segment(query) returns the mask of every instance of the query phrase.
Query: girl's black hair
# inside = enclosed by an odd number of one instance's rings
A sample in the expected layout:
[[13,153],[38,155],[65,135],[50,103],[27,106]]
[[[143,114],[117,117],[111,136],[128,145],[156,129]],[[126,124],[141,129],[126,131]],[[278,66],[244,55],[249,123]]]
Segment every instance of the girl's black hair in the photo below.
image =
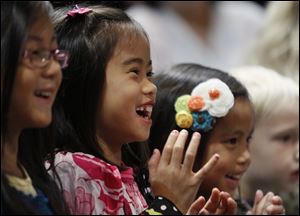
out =
[[[67,13],[73,7],[66,7],[57,9],[54,14],[53,19],[58,42],[61,48],[70,51],[69,66],[63,70],[63,81],[60,89],[55,107],[55,114],[57,118],[56,125],[59,134],[58,141],[60,143],[59,147],[67,151],[74,152],[81,152],[93,155],[107,161],[96,138],[96,115],[103,88],[107,64],[111,57],[119,41],[128,40],[133,40],[137,37],[144,37],[148,40],[146,34],[139,24],[134,21],[122,10],[98,5],[99,6],[88,6],[93,11],[83,14],[77,14],[73,17],[68,16]],[[123,159],[126,164],[132,166],[140,166],[144,164],[146,160],[145,156],[138,157],[139,154],[147,155],[146,150],[147,145],[136,145],[126,144],[123,149]]]
[[[176,125],[175,118],[176,113],[174,105],[179,96],[187,94],[191,94],[193,88],[200,83],[212,78],[218,78],[228,85],[235,98],[238,97],[244,97],[249,99],[248,93],[245,87],[238,81],[227,73],[219,70],[203,66],[198,64],[187,63],[185,64],[178,64],[161,73],[154,77],[154,82],[158,89],[156,103],[152,114],[153,123],[150,134],[149,142],[149,146],[151,150],[158,148],[161,152],[170,132],[175,129],[178,130],[182,130]],[[201,139],[197,157],[203,158],[204,151],[211,132],[211,130],[207,132],[201,132]],[[194,131],[188,130],[190,138]],[[215,123],[218,124],[218,118]]]
[[[7,119],[12,90],[17,70],[28,33],[33,24],[41,17],[48,16],[53,12],[52,6],[49,2],[21,1],[1,1],[1,202],[2,206],[1,213],[18,214],[38,214],[35,208],[21,198],[20,194],[14,188],[10,187],[6,178],[3,169],[5,162],[3,155],[7,133],[8,118]],[[66,213],[64,202],[58,187],[48,174],[44,165],[44,161],[48,151],[53,147],[53,131],[50,127],[46,129],[25,129],[21,134],[19,138],[18,163],[22,163],[32,180],[33,185],[42,191],[48,199],[49,203],[55,214],[62,214]],[[53,164],[53,156],[49,154],[50,164]]]

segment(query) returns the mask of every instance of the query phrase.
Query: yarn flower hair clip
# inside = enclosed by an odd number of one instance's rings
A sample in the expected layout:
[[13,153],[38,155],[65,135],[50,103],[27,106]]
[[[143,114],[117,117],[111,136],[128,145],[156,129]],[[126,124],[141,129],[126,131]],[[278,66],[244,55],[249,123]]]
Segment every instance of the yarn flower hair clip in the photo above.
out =
[[78,5],[75,5],[74,9],[73,9],[67,13],[68,16],[73,17],[77,15],[78,14],[84,14],[88,13],[92,11],[92,9],[81,7],[83,8],[79,8]]
[[181,128],[190,128],[194,131],[201,131],[206,132],[211,130],[216,121],[216,117],[221,117],[225,116],[234,105],[234,97],[231,91],[227,85],[222,81],[218,79],[213,78],[199,84],[193,89],[191,95],[183,95],[177,98],[175,103],[176,117],[175,115],[176,124]]

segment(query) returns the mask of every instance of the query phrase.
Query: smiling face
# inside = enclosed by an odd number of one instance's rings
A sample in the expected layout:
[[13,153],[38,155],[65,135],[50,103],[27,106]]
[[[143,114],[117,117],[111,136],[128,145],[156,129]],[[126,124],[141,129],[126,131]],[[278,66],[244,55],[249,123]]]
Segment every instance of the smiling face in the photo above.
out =
[[152,74],[152,67],[150,57],[149,42],[142,36],[138,36],[132,40],[121,40],[117,45],[112,56],[107,65],[105,82],[103,91],[101,95],[97,116],[97,128],[98,134],[107,144],[120,146],[125,143],[137,141],[144,141],[148,139],[152,122],[150,118],[156,95],[156,87],[152,82],[151,78]]
[[[22,58],[17,69],[12,91],[9,111],[8,116],[9,127],[16,127],[15,129],[21,130],[25,128],[38,127],[45,127],[50,124],[52,117],[52,106],[62,78],[61,71],[59,64],[52,59],[49,64],[44,67],[40,68],[33,66],[30,62],[30,58]],[[46,17],[39,19],[32,27],[29,32],[27,42],[26,40],[24,49],[33,52],[38,52],[44,50],[52,50],[57,49],[57,44],[54,36],[54,32],[52,24]]]
[[227,115],[219,120],[214,127],[210,137],[207,142],[205,152],[202,161],[207,162],[210,157],[215,153],[219,153],[220,158],[216,166],[208,173],[200,187],[199,193],[197,194],[208,196],[210,193],[213,187],[218,187],[220,190],[225,191],[233,195],[237,188],[241,177],[245,172],[250,164],[249,141],[254,125],[254,114],[251,106],[249,100],[241,97],[235,99],[235,103]]
[[267,117],[262,117],[257,124],[250,147],[251,153],[253,159],[250,167],[245,176],[245,182],[247,182],[254,191],[257,188],[261,188],[266,190],[270,190],[276,193],[283,192],[287,192],[291,191],[299,180],[299,104],[290,104],[290,106],[282,106],[280,111],[274,111]]

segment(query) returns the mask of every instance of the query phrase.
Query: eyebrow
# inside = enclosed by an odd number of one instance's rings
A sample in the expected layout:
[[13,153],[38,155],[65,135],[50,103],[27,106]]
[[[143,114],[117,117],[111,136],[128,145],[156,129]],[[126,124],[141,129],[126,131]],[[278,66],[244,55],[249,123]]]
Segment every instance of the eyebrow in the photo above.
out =
[[[234,134],[238,135],[241,136],[239,135],[244,135],[244,132],[240,130],[236,130],[238,131],[234,131]],[[250,135],[252,135],[254,131],[254,128],[252,128],[249,134]]]
[[[29,35],[28,37],[28,41],[29,40],[35,41],[41,43],[43,40],[41,37],[33,35]],[[54,35],[51,39],[51,42],[53,42],[56,38]]]
[[239,130],[233,132],[235,133],[233,134],[238,135],[243,135],[245,133],[243,131]]
[[298,129],[295,127],[289,127],[285,128],[278,128],[280,129],[276,128],[273,133],[274,134],[278,134],[293,133],[299,133],[299,129]]
[[[125,65],[129,65],[135,63],[142,65],[144,62],[144,60],[140,58],[138,58],[132,57],[134,58],[130,58],[126,60],[121,64]],[[151,59],[148,63],[148,66],[151,66],[152,65],[152,61]]]

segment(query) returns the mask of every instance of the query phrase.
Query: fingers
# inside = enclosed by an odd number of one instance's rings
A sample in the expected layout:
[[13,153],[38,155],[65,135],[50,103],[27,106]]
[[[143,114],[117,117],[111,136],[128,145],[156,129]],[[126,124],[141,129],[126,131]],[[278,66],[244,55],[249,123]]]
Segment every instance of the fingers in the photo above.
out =
[[219,159],[219,154],[214,154],[210,159],[196,174],[196,175],[198,179],[198,180],[202,179],[206,176],[208,172],[210,172],[217,163]]
[[187,213],[187,215],[197,215],[201,210],[204,207],[205,203],[205,198],[202,196],[200,196],[197,200],[193,202]]
[[148,163],[149,172],[151,173],[155,172],[156,169],[159,163],[160,159],[160,153],[158,149],[154,149],[153,153]]
[[281,197],[276,195],[277,196],[273,196],[271,201],[273,205],[283,205],[283,201],[282,201]]
[[181,130],[176,141],[174,145],[170,164],[175,167],[177,168],[181,168],[183,154],[184,148],[188,135],[188,134],[187,130]]
[[171,158],[173,150],[173,147],[177,139],[178,135],[178,131],[174,130],[170,133],[170,134],[164,147],[161,158],[161,163],[166,166],[170,163]]
[[183,164],[183,169],[185,169],[185,171],[189,171],[192,170],[194,163],[196,155],[198,151],[198,147],[200,142],[200,133],[196,132],[192,134],[193,135],[187,150],[185,156]]
[[251,211],[253,210],[248,210],[250,211],[247,211],[246,215],[253,215],[255,214]]
[[237,209],[237,205],[236,201],[232,198],[231,197],[229,193],[221,191],[220,196],[221,199],[219,207],[216,212],[217,215],[235,215]]
[[227,200],[230,196],[227,192],[223,192],[223,190],[220,194],[220,203],[219,207],[216,212],[217,215],[222,215],[226,213],[227,207]]
[[254,204],[251,212],[254,214],[257,212],[258,205],[261,200],[262,200],[263,196],[263,192],[261,190],[257,190],[255,195]]
[[237,205],[236,201],[232,198],[230,196],[227,200],[227,208],[224,214],[229,215],[235,215],[237,210]]
[[267,214],[270,215],[280,215],[285,214],[285,210],[283,206],[284,205],[271,205],[267,207],[266,210]]
[[257,190],[255,195],[255,199],[254,202],[256,205],[261,201],[264,196],[263,197],[263,192],[261,190]]
[[260,214],[266,214],[267,211],[266,210],[267,207],[273,204],[271,202],[273,196],[275,195],[271,192],[268,192],[261,200],[258,204],[257,207],[257,212],[255,213]]
[[211,195],[205,206],[205,209],[210,213],[215,213],[216,211],[219,206],[220,202],[220,191],[216,188],[215,187],[212,191]]
[[271,199],[271,201],[272,205],[268,206],[266,209],[267,213],[270,215],[283,215],[285,214],[285,210],[283,204],[283,202],[280,196],[273,196]]

